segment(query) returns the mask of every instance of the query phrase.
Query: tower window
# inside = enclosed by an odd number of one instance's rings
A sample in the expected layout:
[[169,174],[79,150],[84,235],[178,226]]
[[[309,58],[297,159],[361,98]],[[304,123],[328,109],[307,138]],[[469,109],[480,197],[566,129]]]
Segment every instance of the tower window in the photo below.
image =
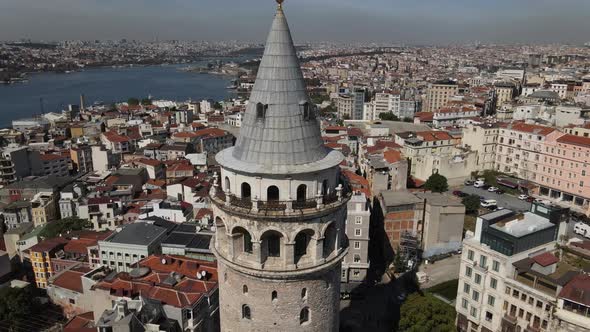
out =
[[298,186],[297,191],[297,200],[298,202],[302,202],[306,201],[307,187],[305,184],[302,184]]
[[278,294],[276,290],[272,292],[271,297],[273,302],[275,302],[278,298]]
[[237,248],[242,248],[243,252],[250,253],[254,252],[253,251],[253,247],[252,238],[249,232],[243,228],[241,227],[237,227],[233,230],[232,234],[234,237],[234,247]]
[[281,239],[282,235],[275,231],[269,231],[263,235],[262,239],[263,245],[266,250],[267,257],[280,257],[281,253]]
[[267,190],[267,201],[279,201],[280,196],[279,192],[279,188],[276,186],[269,186]]
[[300,106],[302,110],[304,120],[309,120],[314,118],[313,111],[311,106],[309,102],[305,101],[304,101],[300,103]]
[[306,299],[307,297],[307,289],[305,288],[303,288],[301,292],[301,297],[302,299]]
[[266,113],[268,109],[268,105],[267,104],[257,103],[256,106],[256,115],[257,119],[262,119],[266,117]]
[[297,235],[295,239],[295,257],[299,257],[303,256],[307,254],[307,248],[310,241],[310,237],[311,237],[307,232],[303,231],[298,234]]
[[250,199],[251,197],[251,187],[247,182],[243,182],[241,186],[241,197],[244,199]]
[[248,294],[248,289],[247,285],[243,285],[243,294]]
[[310,318],[310,312],[308,307],[306,307],[302,309],[300,313],[300,324],[304,324],[309,322]]
[[242,318],[250,320],[251,318],[251,310],[248,305],[244,304],[242,307]]

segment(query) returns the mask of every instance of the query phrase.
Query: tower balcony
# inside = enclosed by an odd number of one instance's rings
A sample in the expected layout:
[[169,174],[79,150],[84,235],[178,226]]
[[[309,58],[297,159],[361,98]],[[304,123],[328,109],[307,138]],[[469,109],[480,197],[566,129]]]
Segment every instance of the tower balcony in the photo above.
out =
[[340,187],[334,192],[323,195],[318,194],[315,198],[303,200],[271,201],[265,201],[248,198],[241,198],[231,193],[222,191],[218,188],[212,188],[210,195],[212,202],[224,211],[241,215],[262,218],[291,217],[295,218],[314,215],[320,212],[325,212],[337,209],[348,202],[353,192],[345,185]]

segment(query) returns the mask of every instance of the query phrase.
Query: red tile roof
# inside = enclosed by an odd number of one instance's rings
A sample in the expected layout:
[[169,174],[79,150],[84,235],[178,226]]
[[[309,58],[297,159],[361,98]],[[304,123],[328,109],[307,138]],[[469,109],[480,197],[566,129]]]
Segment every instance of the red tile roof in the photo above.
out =
[[57,237],[57,238],[48,239],[38,243],[30,248],[29,249],[30,252],[48,252],[63,246],[68,243],[67,239],[61,237]]
[[63,329],[63,332],[94,332],[97,330],[96,327],[93,327],[94,320],[94,316],[93,312],[88,312],[74,317],[70,321],[66,323]]
[[557,139],[557,142],[565,144],[575,145],[584,147],[589,148],[590,148],[590,138],[586,137],[578,136],[567,134],[562,136]]
[[390,163],[395,163],[401,161],[403,158],[400,151],[394,150],[388,150],[383,153],[385,161],[389,162]]
[[423,132],[416,132],[416,135],[421,137],[424,141],[432,141],[447,140],[451,140],[452,136],[447,132],[443,131],[425,131]]
[[98,243],[98,239],[93,239],[79,238],[77,239],[72,239],[66,244],[64,248],[64,252],[73,253],[75,253],[81,255],[86,255],[88,252],[88,247],[96,246]]
[[79,293],[83,293],[82,281],[81,277],[92,270],[88,267],[76,267],[69,270],[64,271],[56,276],[51,283],[53,285],[60,288],[67,289]]
[[551,253],[549,252],[545,252],[545,253],[532,257],[532,260],[536,263],[544,267],[546,267],[556,263],[559,262],[559,259]]
[[559,294],[559,297],[587,306],[590,306],[590,275],[580,274],[573,277],[563,288]]
[[511,130],[536,134],[537,135],[545,136],[551,133],[556,130],[554,128],[537,125],[522,123],[524,122],[515,122],[511,123],[503,123],[499,125],[502,127]]
[[[123,297],[123,291],[132,296],[140,295],[147,298],[157,300],[161,302],[178,308],[182,308],[194,305],[203,296],[218,287],[218,277],[216,263],[179,256],[159,255],[157,256],[150,256],[139,262],[140,266],[150,268],[150,274],[140,278],[132,278],[126,273],[119,273],[115,279],[111,282],[103,280],[97,284],[95,288],[107,290],[112,294]],[[184,276],[173,286],[163,284],[163,282],[172,272]],[[206,271],[207,277],[199,279],[197,273]]]

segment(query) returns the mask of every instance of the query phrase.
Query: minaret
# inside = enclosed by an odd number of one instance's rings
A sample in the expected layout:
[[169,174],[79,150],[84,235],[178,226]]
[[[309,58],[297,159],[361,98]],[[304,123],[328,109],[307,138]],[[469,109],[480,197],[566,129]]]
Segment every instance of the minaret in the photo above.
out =
[[345,233],[346,205],[350,197],[350,190],[340,174],[341,153],[324,147],[315,110],[309,99],[296,53],[282,6],[282,0],[276,0],[279,4],[267,41],[265,50],[236,145],[217,154],[216,159],[221,167],[221,175],[215,174],[215,184],[211,192],[212,205],[216,223],[216,237],[212,249],[217,258],[220,283],[220,318],[222,331],[338,331],[341,261],[347,252],[348,244]]

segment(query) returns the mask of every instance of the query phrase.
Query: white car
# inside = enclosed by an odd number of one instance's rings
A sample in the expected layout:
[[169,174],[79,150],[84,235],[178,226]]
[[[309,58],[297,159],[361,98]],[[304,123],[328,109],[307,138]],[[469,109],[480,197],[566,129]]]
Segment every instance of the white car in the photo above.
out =
[[579,222],[575,224],[574,229],[574,233],[581,235],[587,238],[590,238],[590,225],[585,224],[581,222]]
[[474,183],[474,187],[479,188],[484,186],[485,184],[485,182],[480,180],[479,180]]
[[518,199],[521,200],[526,200],[530,197],[528,195],[522,194],[518,196]]
[[495,187],[491,186],[493,187],[489,187],[488,189],[488,192],[495,192],[499,190],[499,188]]
[[485,200],[480,202],[480,206],[486,208],[493,206],[497,206],[497,201],[495,200]]

